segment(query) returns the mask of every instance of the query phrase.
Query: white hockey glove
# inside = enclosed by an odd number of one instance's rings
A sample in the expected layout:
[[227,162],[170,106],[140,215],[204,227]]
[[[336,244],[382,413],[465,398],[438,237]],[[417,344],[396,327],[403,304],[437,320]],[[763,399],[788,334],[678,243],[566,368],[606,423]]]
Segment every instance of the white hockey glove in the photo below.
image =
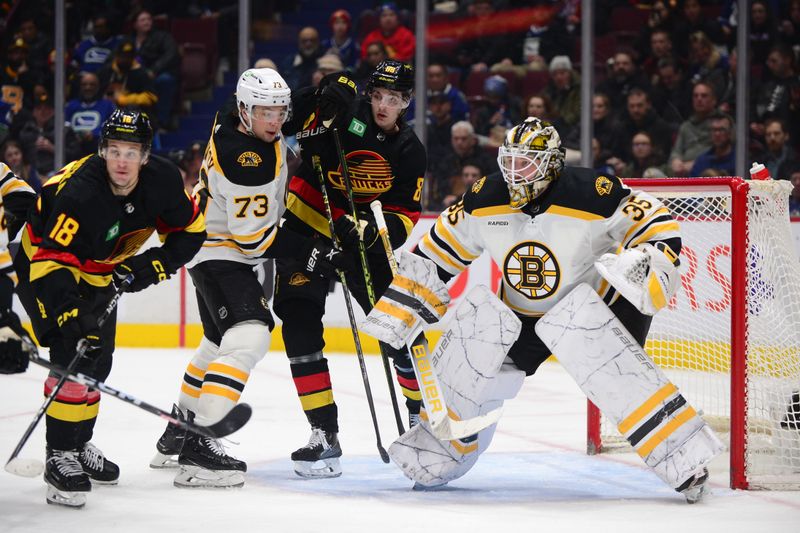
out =
[[659,243],[655,246],[646,243],[635,248],[623,250],[620,254],[604,254],[594,264],[599,273],[626,299],[644,314],[652,316],[667,305],[677,288],[680,275],[677,267],[680,263],[676,254],[665,243]]

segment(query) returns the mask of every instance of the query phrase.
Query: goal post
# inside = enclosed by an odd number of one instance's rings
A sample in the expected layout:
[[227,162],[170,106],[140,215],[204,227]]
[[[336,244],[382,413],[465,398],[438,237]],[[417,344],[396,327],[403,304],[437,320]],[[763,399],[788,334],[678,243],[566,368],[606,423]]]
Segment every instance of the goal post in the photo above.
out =
[[[629,187],[646,191],[663,201],[682,228],[681,285],[665,309],[655,315],[645,348],[692,404],[728,444],[731,488],[800,489],[800,264],[795,249],[788,214],[788,199],[792,184],[784,180],[751,181],[735,177],[718,178],[673,178],[624,180]],[[587,417],[587,451],[591,454],[631,448],[590,402]]]

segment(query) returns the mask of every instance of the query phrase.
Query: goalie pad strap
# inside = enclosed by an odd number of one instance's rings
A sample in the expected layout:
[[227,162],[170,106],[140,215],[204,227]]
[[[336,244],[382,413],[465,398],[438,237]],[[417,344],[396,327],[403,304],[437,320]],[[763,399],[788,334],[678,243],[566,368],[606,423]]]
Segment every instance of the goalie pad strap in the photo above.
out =
[[439,318],[432,313],[416,299],[406,294],[396,290],[390,286],[384,293],[382,298],[388,299],[414,309],[421,319],[425,321],[428,324],[433,324],[439,321]]

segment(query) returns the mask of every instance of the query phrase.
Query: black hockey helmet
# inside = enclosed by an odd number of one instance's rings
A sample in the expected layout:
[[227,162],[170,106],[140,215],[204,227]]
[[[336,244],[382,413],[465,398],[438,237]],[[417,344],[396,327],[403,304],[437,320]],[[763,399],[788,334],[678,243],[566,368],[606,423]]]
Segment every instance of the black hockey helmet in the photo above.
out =
[[395,60],[384,60],[376,67],[367,84],[366,90],[368,94],[375,88],[384,88],[400,92],[409,98],[414,86],[414,71],[411,65]]
[[101,131],[100,144],[100,148],[103,149],[109,140],[117,140],[141,144],[145,153],[149,152],[152,144],[153,136],[153,131],[150,120],[147,114],[139,111],[116,109],[103,124]]

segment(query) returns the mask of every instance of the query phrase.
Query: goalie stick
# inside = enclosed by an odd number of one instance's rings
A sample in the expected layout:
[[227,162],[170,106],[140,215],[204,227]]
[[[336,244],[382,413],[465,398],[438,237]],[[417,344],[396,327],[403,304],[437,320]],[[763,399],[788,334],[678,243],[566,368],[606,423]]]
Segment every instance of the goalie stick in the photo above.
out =
[[[434,435],[441,440],[458,440],[475,434],[498,421],[502,414],[502,407],[498,407],[488,413],[465,420],[456,419],[446,405],[443,392],[431,358],[431,354],[427,340],[419,325],[420,331],[415,337],[410,346],[412,366],[426,398],[433,398],[430,406],[426,400],[426,409],[430,426]],[[398,267],[388,236],[388,230],[379,200],[375,200],[369,205],[373,212],[384,249],[393,274],[397,275]],[[421,316],[430,313],[421,303],[417,302],[416,309]]]

